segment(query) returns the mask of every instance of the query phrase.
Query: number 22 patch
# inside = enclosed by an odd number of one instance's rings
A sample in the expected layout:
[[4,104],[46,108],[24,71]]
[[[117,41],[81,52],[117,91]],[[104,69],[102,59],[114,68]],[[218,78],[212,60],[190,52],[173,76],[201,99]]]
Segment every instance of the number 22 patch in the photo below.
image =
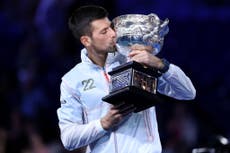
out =
[[94,84],[94,80],[92,78],[88,78],[90,79],[84,80],[82,82],[84,92],[85,91],[92,89],[96,87]]

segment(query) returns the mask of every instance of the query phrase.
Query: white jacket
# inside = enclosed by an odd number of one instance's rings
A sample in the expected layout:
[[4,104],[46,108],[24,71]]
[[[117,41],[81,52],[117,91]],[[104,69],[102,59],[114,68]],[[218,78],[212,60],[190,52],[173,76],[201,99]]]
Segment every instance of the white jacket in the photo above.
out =
[[[80,147],[89,145],[91,153],[161,153],[161,146],[156,118],[155,107],[152,107],[143,111],[129,115],[124,121],[111,131],[107,131],[103,129],[100,123],[100,119],[106,114],[111,104],[102,101],[101,98],[105,96],[109,93],[108,84],[104,73],[110,71],[113,67],[118,66],[119,63],[107,64],[105,68],[102,68],[92,63],[88,57],[86,49],[82,49],[81,56],[82,62],[78,64],[71,70],[63,76],[61,86],[61,95],[60,99],[61,103],[61,107],[57,111],[62,142],[65,148],[69,150],[73,150]],[[180,68],[170,63],[170,69],[158,79],[158,92],[174,98],[187,100],[195,98],[195,89],[189,78],[184,73]]]

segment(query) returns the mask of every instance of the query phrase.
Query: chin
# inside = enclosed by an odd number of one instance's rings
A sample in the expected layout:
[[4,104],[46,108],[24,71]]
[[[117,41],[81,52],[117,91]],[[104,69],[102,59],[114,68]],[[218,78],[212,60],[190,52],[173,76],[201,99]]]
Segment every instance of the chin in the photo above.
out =
[[111,53],[112,53],[117,51],[117,47],[115,45],[113,46],[109,48],[108,47],[108,52]]

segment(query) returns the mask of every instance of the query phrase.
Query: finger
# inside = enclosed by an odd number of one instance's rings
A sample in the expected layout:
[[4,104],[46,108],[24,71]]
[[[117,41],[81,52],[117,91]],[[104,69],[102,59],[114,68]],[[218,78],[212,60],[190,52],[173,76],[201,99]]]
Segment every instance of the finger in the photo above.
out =
[[149,57],[150,54],[151,53],[146,50],[132,50],[129,54],[128,56],[131,57],[137,56],[137,55],[141,56],[145,56],[148,55]]
[[131,62],[132,61],[141,62],[142,60],[143,58],[144,60],[144,56],[141,54],[137,54],[135,55],[130,57]]
[[130,49],[133,50],[144,50],[149,52],[153,50],[153,47],[152,46],[148,46],[137,44],[135,44],[131,46]]
[[130,48],[134,50],[137,49],[137,50],[141,50],[145,49],[145,46],[140,44],[135,44],[130,47]]
[[136,61],[135,62],[141,63],[139,59],[135,57],[129,59],[132,61]]
[[118,121],[122,120],[122,114],[119,113],[119,114],[114,115],[113,118],[114,122],[120,122]]
[[129,54],[128,56],[131,57],[133,57],[143,52],[139,50],[132,50]]

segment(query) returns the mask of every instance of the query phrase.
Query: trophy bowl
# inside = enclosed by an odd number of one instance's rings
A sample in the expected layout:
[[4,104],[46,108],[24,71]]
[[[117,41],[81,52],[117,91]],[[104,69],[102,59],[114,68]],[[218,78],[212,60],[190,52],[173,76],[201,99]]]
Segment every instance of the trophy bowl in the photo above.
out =
[[161,21],[157,15],[152,13],[148,15],[136,14],[132,14],[122,15],[117,17],[112,20],[112,24],[115,31],[117,35],[117,51],[126,58],[125,63],[121,63],[121,65],[112,69],[109,73],[111,77],[110,76],[109,94],[102,98],[102,100],[115,105],[121,103],[119,102],[124,102],[128,104],[133,104],[136,108],[135,112],[139,112],[148,108],[154,105],[161,100],[157,94],[157,78],[161,75],[156,69],[148,67],[134,61],[128,61],[128,55],[131,50],[129,49],[131,45],[137,44],[149,46],[153,47],[152,53],[155,55],[159,53],[163,45],[164,37],[169,31],[168,24],[168,19]]
[[165,21],[160,20],[158,16],[152,13],[148,15],[136,14],[128,14],[119,16],[113,19],[112,22],[115,32],[116,30],[117,38],[117,50],[122,54],[126,56],[127,56],[130,51],[129,47],[134,44],[140,44],[150,46],[152,46],[153,50],[153,54],[155,55],[159,53],[163,45],[164,41],[164,36],[168,33],[169,29],[168,26],[169,20],[167,19],[163,20]]

